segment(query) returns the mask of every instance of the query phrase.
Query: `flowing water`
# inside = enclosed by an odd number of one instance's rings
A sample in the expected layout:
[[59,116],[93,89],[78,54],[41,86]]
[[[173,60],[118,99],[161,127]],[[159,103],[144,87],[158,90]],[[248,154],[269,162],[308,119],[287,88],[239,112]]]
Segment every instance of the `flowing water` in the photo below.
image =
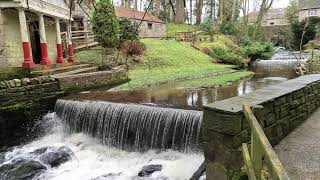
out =
[[[251,69],[255,74],[254,78],[224,87],[203,89],[187,87],[182,87],[176,84],[172,84],[138,90],[112,92],[103,89],[71,95],[60,100],[56,104],[54,112],[44,115],[42,128],[48,132],[45,136],[23,146],[16,147],[5,153],[5,163],[10,162],[12,157],[32,158],[29,153],[41,147],[52,146],[68,146],[74,154],[73,158],[56,168],[48,168],[38,179],[101,179],[159,179],[182,180],[190,178],[204,160],[201,149],[201,128],[202,112],[197,110],[202,110],[203,105],[216,101],[250,92],[259,88],[284,81],[295,77],[293,67],[298,63],[291,58],[287,60],[288,52],[280,50],[271,60],[256,62]],[[163,166],[161,171],[153,173],[150,177],[143,178],[137,176],[142,167],[150,164],[159,164]]]

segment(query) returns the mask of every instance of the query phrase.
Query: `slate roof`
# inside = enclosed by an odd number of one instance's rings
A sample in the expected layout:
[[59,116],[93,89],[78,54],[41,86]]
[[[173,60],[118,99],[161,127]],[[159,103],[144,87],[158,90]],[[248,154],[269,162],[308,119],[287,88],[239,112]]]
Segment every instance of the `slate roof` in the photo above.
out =
[[320,8],[320,0],[300,0],[299,3],[299,8],[302,9],[307,9]]
[[143,17],[145,13],[140,11],[135,11],[131,9],[122,7],[116,7],[116,13],[118,17],[121,17],[136,20],[142,20],[142,17],[143,19],[145,22],[146,21],[162,23],[165,23],[157,17],[152,15],[148,13],[146,14],[144,18]]

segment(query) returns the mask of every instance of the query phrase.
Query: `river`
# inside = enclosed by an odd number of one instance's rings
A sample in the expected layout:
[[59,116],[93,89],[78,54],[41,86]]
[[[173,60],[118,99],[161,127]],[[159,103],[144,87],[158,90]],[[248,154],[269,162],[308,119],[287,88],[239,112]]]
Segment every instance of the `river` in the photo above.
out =
[[[18,158],[40,160],[42,159],[31,154],[36,150],[43,147],[55,147],[66,146],[72,150],[72,158],[66,162],[57,167],[46,166],[46,170],[36,176],[37,179],[79,179],[83,180],[98,179],[117,179],[121,180],[134,179],[157,179],[184,180],[190,178],[204,160],[201,149],[193,148],[189,150],[199,139],[201,120],[197,117],[201,116],[203,106],[212,102],[248,93],[260,88],[296,77],[293,68],[297,62],[292,59],[284,59],[289,56],[289,52],[281,50],[270,60],[260,60],[250,70],[256,73],[254,77],[228,86],[204,89],[200,88],[180,87],[176,83],[130,91],[111,91],[104,89],[83,92],[67,96],[58,102],[54,111],[47,114],[43,117],[41,127],[48,133],[44,136],[24,145],[15,147],[4,153],[4,158],[0,168]],[[147,177],[137,176],[144,165],[162,165],[162,170],[154,173]],[[119,137],[117,143],[108,143],[110,139],[115,139]],[[106,127],[111,132],[116,129],[115,133],[100,135],[107,132]],[[122,148],[122,144],[128,144],[128,148]],[[92,101],[109,101],[98,103],[92,103]],[[106,125],[106,119],[113,123]],[[150,127],[156,129],[149,132]],[[183,120],[189,118],[191,122]],[[177,140],[181,140],[181,145],[177,146],[180,142]],[[0,174],[0,178],[6,178]]]

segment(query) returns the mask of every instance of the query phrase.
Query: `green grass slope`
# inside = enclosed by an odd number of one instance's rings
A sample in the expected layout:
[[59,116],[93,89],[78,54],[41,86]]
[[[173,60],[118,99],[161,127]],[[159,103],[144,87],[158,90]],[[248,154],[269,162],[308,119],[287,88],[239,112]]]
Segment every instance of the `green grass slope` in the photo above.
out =
[[144,87],[150,85],[154,85],[162,83],[168,81],[173,81],[177,79],[188,77],[193,77],[200,76],[217,72],[221,72],[227,70],[232,66],[228,65],[224,65],[215,63],[212,58],[193,48],[190,45],[172,40],[163,40],[145,39],[141,41],[146,45],[146,49],[147,49],[142,62],[136,66],[129,70],[129,77],[131,81],[120,86],[115,89],[124,89],[139,88]]

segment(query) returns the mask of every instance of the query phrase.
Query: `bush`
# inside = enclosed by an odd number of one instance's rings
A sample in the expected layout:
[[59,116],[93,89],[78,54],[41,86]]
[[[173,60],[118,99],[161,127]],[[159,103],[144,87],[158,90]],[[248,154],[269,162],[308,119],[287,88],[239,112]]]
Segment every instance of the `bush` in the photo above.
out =
[[127,40],[138,40],[139,38],[139,30],[136,25],[132,24],[132,23],[129,19],[125,18],[124,18],[119,21],[120,27],[120,42],[123,42]]
[[209,48],[202,48],[201,51],[206,54],[209,55],[213,54],[212,53],[212,50]]
[[146,48],[144,44],[138,41],[134,41],[128,40],[124,42],[123,42],[121,46],[121,48],[122,52],[126,55],[133,56],[141,56],[143,55]]
[[93,14],[92,21],[92,29],[98,42],[104,47],[109,48],[113,48],[117,46],[119,42],[118,35],[119,37],[119,24],[117,16],[115,14],[114,6],[112,5],[110,0],[101,0],[97,2],[95,10]]
[[271,43],[266,43],[264,44],[259,42],[255,42],[253,43],[252,43],[247,46],[240,47],[240,54],[245,57],[249,57],[251,60],[262,59],[269,59],[273,56],[274,48],[273,44]]
[[252,44],[252,42],[250,38],[251,37],[245,36],[241,37],[240,38],[238,41],[238,45],[241,46],[248,46]]
[[211,56],[216,59],[218,60],[218,62],[229,64],[237,65],[240,69],[241,68],[245,67],[245,63],[243,61],[242,57],[234,53],[229,49],[227,48],[223,48],[219,47],[217,48],[213,48]]
[[238,32],[237,28],[238,30],[238,24],[234,22],[226,21],[224,22],[223,22],[220,28],[220,30],[223,34],[230,35],[234,35]]

